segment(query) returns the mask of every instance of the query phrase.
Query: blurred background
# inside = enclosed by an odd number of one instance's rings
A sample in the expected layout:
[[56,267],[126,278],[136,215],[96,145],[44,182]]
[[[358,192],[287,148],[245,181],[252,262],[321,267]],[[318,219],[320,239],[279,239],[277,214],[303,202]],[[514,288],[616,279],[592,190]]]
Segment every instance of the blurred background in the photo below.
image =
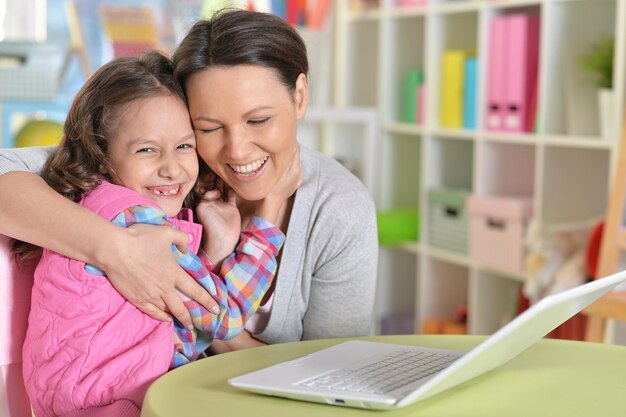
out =
[[[0,143],[3,148],[58,144],[65,115],[76,92],[95,69],[116,56],[135,55],[154,47],[170,54],[193,22],[229,5],[276,14],[297,28],[307,44],[310,61],[311,106],[299,130],[299,141],[339,160],[367,185],[377,205],[381,248],[374,334],[457,333],[490,334],[544,296],[598,277],[603,222],[611,196],[612,180],[620,165],[619,153],[626,93],[626,0],[380,0],[0,0]],[[552,333],[552,337],[584,340],[587,318],[581,314]],[[605,341],[626,343],[624,325],[611,320]]]

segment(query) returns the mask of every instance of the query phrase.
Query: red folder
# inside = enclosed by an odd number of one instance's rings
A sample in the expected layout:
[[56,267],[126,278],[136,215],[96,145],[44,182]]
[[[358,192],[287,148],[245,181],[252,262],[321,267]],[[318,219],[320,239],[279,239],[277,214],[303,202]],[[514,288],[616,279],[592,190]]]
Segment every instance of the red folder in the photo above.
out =
[[533,103],[533,95],[537,81],[539,53],[539,27],[540,21],[538,15],[518,14],[505,16],[506,61],[507,69],[507,78],[505,86],[505,104],[504,108],[503,129],[507,131],[522,132],[532,130],[530,123]]
[[295,26],[299,24],[300,4],[300,0],[286,0],[286,19],[288,23]]
[[485,130],[498,131],[503,129],[504,104],[506,66],[505,53],[506,49],[505,28],[505,23],[504,16],[499,16],[491,19],[490,24],[489,49],[488,55],[487,94],[487,104],[485,124]]
[[321,29],[323,26],[327,16],[331,7],[331,0],[318,0],[311,5],[313,6],[309,6],[310,13],[309,15],[310,17],[308,26],[314,29]]

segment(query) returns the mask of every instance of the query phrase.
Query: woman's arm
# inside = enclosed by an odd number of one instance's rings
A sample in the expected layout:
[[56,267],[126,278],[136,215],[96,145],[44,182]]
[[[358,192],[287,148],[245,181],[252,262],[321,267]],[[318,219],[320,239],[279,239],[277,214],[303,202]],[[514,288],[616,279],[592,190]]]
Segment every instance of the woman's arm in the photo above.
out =
[[118,291],[133,304],[150,316],[163,320],[170,319],[166,312],[170,312],[185,325],[191,325],[191,317],[174,289],[178,289],[210,310],[216,303],[202,287],[178,266],[171,254],[171,243],[185,250],[187,246],[186,233],[166,227],[139,225],[126,229],[119,228],[86,209],[68,200],[55,192],[37,175],[29,172],[10,172],[0,176],[0,233],[50,249],[66,256],[92,264],[104,270]]

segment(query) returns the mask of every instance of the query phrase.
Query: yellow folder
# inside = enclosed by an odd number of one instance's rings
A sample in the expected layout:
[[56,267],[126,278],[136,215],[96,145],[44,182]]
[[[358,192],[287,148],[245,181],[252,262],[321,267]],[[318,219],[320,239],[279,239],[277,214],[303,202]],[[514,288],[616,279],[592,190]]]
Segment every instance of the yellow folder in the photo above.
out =
[[463,124],[463,94],[464,62],[467,57],[475,55],[475,52],[470,50],[446,50],[443,55],[442,60],[440,111],[440,126],[448,128],[462,128]]

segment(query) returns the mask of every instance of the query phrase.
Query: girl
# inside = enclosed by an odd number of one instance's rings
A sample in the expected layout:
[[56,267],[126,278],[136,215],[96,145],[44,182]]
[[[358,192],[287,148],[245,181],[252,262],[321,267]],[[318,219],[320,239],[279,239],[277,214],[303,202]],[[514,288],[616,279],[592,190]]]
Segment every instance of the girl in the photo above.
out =
[[[199,166],[194,134],[181,88],[174,79],[170,61],[155,51],[140,58],[120,58],[104,66],[91,77],[75,98],[65,123],[63,141],[44,169],[44,178],[54,190],[120,226],[145,223],[171,226],[188,233],[192,250],[185,254],[173,248],[174,256],[182,267],[202,284],[220,306],[213,315],[188,297],[183,300],[193,319],[193,328],[155,320],[138,310],[118,293],[99,269],[45,249],[35,273],[29,326],[23,351],[25,385],[37,416],[107,416],[138,415],[144,395],[150,383],[169,369],[195,359],[214,339],[228,339],[240,332],[247,317],[256,310],[276,271],[276,257],[284,239],[282,232],[273,225],[285,201],[301,182],[298,151],[293,153],[292,164],[272,191],[262,202],[243,232],[236,250],[230,255],[239,239],[240,217],[232,191],[223,202],[217,189],[208,193],[210,200],[202,202],[203,186],[197,183]],[[183,207],[197,207],[197,215],[205,226],[205,240],[200,225],[193,223],[192,211]],[[200,258],[193,254],[201,246]]]
[[[305,44],[294,28],[276,16],[243,10],[226,10],[196,24],[181,42],[174,55],[177,77],[186,92],[200,156],[237,194],[237,204],[244,222],[273,188],[285,169],[297,140],[298,121],[304,117],[308,102],[308,62]],[[363,336],[370,332],[376,285],[378,250],[375,209],[371,196],[362,183],[335,160],[301,146],[303,185],[289,199],[276,224],[286,235],[276,278],[257,312],[244,331],[229,342],[216,341],[211,347],[215,352],[265,344],[335,337]],[[176,289],[204,305],[208,303],[206,291],[198,291],[193,280],[164,255],[173,241],[180,242],[181,238],[170,229],[146,226],[139,230],[115,228],[92,213],[51,191],[37,174],[49,149],[45,148],[0,149],[0,233],[31,242],[97,265],[106,272],[113,285],[133,304],[154,318],[164,318],[166,309],[183,322],[187,320]],[[69,227],[77,218],[87,226],[81,239]],[[56,218],[43,220],[43,216],[51,208],[60,214]],[[128,251],[141,267],[129,261]],[[28,189],[29,193],[18,193],[16,189]],[[59,238],[58,229],[68,231]]]

